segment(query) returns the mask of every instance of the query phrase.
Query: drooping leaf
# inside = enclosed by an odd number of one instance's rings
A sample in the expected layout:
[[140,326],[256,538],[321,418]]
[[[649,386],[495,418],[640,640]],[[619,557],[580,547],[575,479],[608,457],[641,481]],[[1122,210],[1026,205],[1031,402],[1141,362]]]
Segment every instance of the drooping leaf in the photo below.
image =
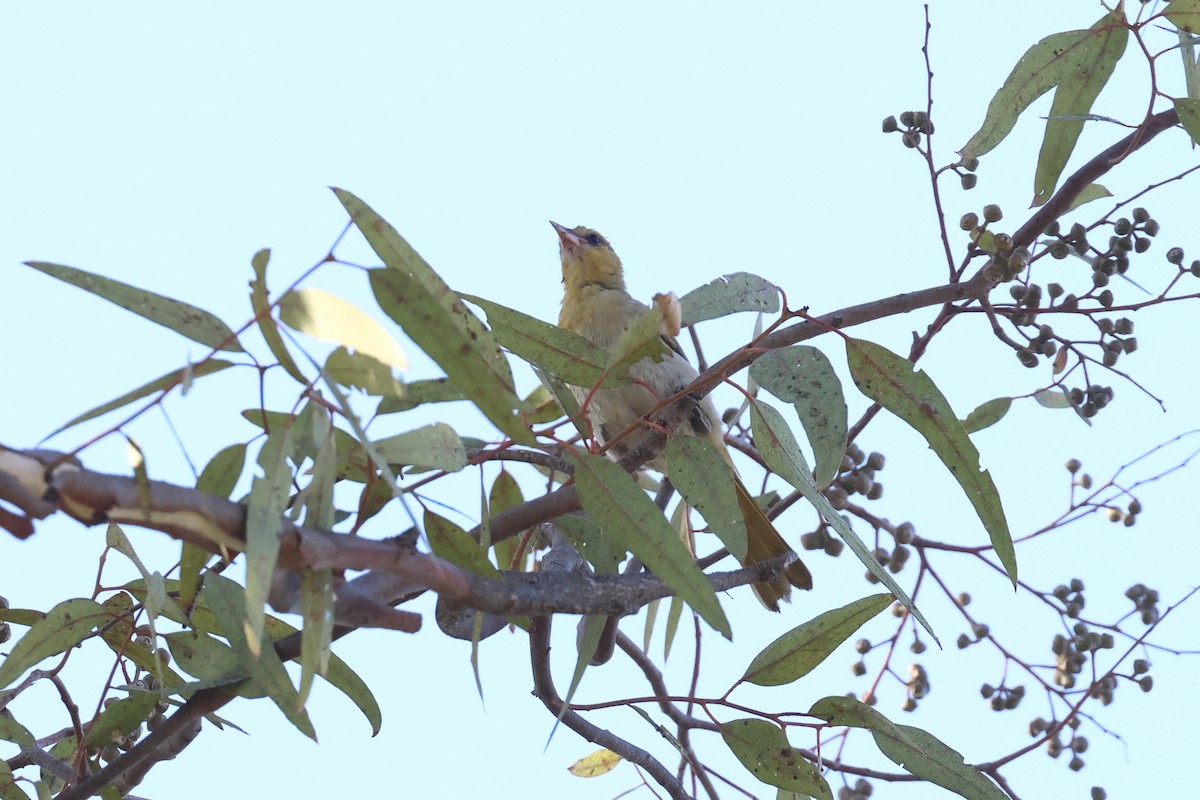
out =
[[513,412],[524,405],[514,393],[511,371],[493,336],[432,269],[391,226],[354,195],[336,188],[336,194],[372,248],[385,264],[385,268],[369,270],[371,287],[382,309],[405,330],[406,334],[444,370],[451,381],[501,430],[518,442],[532,444],[532,436]]
[[192,379],[216,373],[234,365],[235,363],[217,359],[211,359],[177,370],[172,371],[112,400],[71,419],[47,435],[46,439],[78,424],[96,418],[147,396],[170,389],[184,382],[185,378]]
[[309,381],[292,358],[279,332],[274,318],[268,309],[270,305],[269,294],[266,282],[266,271],[270,255],[270,249],[261,249],[252,257],[252,265],[255,275],[250,284],[251,288],[250,300],[259,329],[271,352],[287,373],[304,386]]
[[[498,473],[490,489],[488,499],[489,511],[492,516],[521,504],[524,498],[518,482],[506,468]],[[497,564],[500,569],[521,569],[520,565],[514,564],[520,544],[520,537],[513,536],[495,544],[494,549]],[[521,559],[522,565],[525,559]]]
[[944,396],[924,371],[916,370],[911,362],[870,341],[846,338],[849,367],[855,382],[863,393],[902,419],[919,432],[962,487],[988,532],[992,545],[1015,587],[1017,580],[1017,566],[1014,548],[998,492],[989,472],[980,469],[978,452]]
[[399,344],[383,326],[366,312],[343,298],[316,288],[290,290],[279,301],[280,319],[291,328],[320,340],[335,343],[355,352],[369,356],[386,365],[402,370],[407,368],[408,362]]
[[[991,101],[981,128],[960,151],[964,159],[977,158],[992,150],[1011,132],[1020,114],[1042,95],[1066,81],[1079,80],[1081,70],[1085,73],[1093,68],[1097,55],[1096,41],[1105,41],[1111,34],[1104,28],[1094,29],[1057,33],[1042,39],[1023,55]],[[1105,48],[1101,46],[1098,53],[1102,55]]]
[[76,268],[44,262],[26,262],[27,266],[82,289],[210,348],[235,352],[245,352],[231,328],[214,315],[193,305]]
[[753,311],[767,313],[777,313],[780,307],[778,287],[759,276],[743,272],[738,272],[723,276],[687,293],[679,300],[682,310],[682,324],[689,325],[743,311]]
[[283,664],[269,640],[262,646],[253,647],[246,637],[246,620],[251,611],[249,598],[236,583],[210,572],[206,577],[201,595],[238,658],[242,668],[248,669],[251,680],[272,699],[288,720],[307,736],[315,740],[316,734],[308,715],[300,703],[300,697]]
[[998,397],[980,404],[962,421],[963,428],[968,434],[973,433],[991,426],[1000,421],[1010,409],[1012,401],[1012,397]]
[[889,606],[895,598],[889,594],[877,594],[854,601],[842,607],[828,611],[782,635],[756,655],[741,680],[763,686],[781,685],[792,682],[808,674],[863,625]]
[[29,668],[45,659],[63,652],[79,643],[94,630],[111,621],[110,615],[102,605],[90,599],[78,598],[60,602],[43,618],[34,623],[21,639],[12,646],[0,666],[0,688],[6,687]]
[[272,429],[258,456],[258,463],[264,474],[254,477],[249,494],[245,525],[246,535],[245,639],[251,653],[257,656],[261,651],[265,606],[279,551],[279,534],[282,528],[282,514],[286,506],[292,475],[287,459],[287,454],[291,448],[291,428],[286,424]]
[[1066,390],[1061,388],[1055,388],[1045,389],[1037,392],[1033,395],[1034,399],[1042,406],[1053,409],[1069,408],[1073,405]]
[[721,724],[721,734],[726,744],[743,765],[757,778],[765,783],[787,791],[800,792],[820,800],[833,800],[832,791],[813,763],[806,759],[800,751],[790,746],[783,731],[778,725],[763,719],[745,718]]
[[947,789],[969,800],[1003,800],[1008,796],[978,770],[964,763],[962,755],[922,729],[893,723],[876,710],[857,700],[841,696],[819,699],[811,708],[809,714],[826,720],[837,726],[845,726],[868,729],[883,754],[913,775]]
[[753,363],[750,369],[750,377],[763,388],[782,400],[794,404],[814,452],[815,462],[813,473],[819,486],[826,486],[836,478],[847,447],[847,409],[841,384],[829,360],[821,351],[809,346],[797,345],[768,352]]
[[731,469],[712,442],[698,436],[668,436],[665,452],[668,472],[672,483],[681,493],[689,505],[697,509],[731,554],[740,560],[745,558],[748,545],[746,526],[738,503]]
[[604,531],[606,537],[637,556],[656,576],[672,588],[708,623],[727,638],[731,638],[731,628],[712,587],[684,544],[653,502],[631,477],[616,464],[603,456],[580,453],[575,456],[577,490],[585,511]]
[[854,532],[847,521],[832,507],[825,495],[818,490],[813,477],[799,449],[794,436],[779,412],[765,402],[755,401],[750,405],[752,430],[756,447],[770,469],[796,488],[814,507],[828,526],[842,538],[868,570],[910,611],[936,642],[940,641],[921,611],[889,572],[881,565],[871,549]]
[[1084,122],[1080,117],[1088,114],[1096,98],[1109,79],[1125,49],[1129,32],[1122,14],[1108,12],[1063,57],[1074,67],[1059,78],[1036,168],[1033,206],[1041,205],[1051,196],[1082,131]]

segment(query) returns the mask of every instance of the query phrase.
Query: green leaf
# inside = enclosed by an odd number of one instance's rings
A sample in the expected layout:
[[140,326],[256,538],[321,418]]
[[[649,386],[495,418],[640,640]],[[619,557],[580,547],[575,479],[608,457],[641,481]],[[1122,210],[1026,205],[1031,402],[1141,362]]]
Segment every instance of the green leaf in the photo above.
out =
[[98,748],[119,741],[136,728],[145,720],[160,698],[157,693],[139,692],[117,700],[106,707],[88,730],[84,740],[85,746]]
[[959,152],[965,160],[982,156],[993,149],[1011,132],[1020,114],[1042,95],[1065,82],[1085,80],[1096,67],[1098,58],[1103,62],[1106,41],[1115,34],[1108,30],[1094,28],[1087,30],[1075,30],[1054,34],[1043,39],[1033,46],[1023,55],[990,103],[982,127]]
[[[521,504],[524,499],[519,484],[508,470],[502,469],[497,475],[490,489],[488,499],[489,513],[493,516]],[[496,562],[500,569],[512,569],[520,538],[514,536],[494,544]]]
[[245,637],[251,652],[256,656],[260,653],[264,619],[264,608],[277,561],[279,549],[279,534],[282,528],[282,513],[286,507],[292,476],[287,460],[287,454],[291,448],[291,428],[285,424],[272,430],[258,456],[258,464],[263,468],[263,476],[254,476],[248,499],[246,517],[246,542]]
[[631,382],[626,373],[605,375],[604,371],[610,359],[609,353],[576,333],[476,296],[463,294],[463,298],[485,310],[488,321],[498,342],[523,360],[540,367],[569,384],[586,387],[594,386],[604,379],[603,387],[623,385]]
[[[210,686],[223,686],[244,681],[250,676],[250,669],[244,665],[233,648],[209,634],[199,631],[187,630],[168,634],[164,637],[176,665],[182,670]],[[248,681],[242,686],[236,687],[235,691],[240,696],[253,699],[265,696],[265,690]]]
[[827,697],[817,701],[810,710],[810,715],[827,720],[834,725],[862,728],[869,730],[883,754],[913,775],[947,789],[969,800],[1004,800],[1008,796],[976,769],[964,763],[962,755],[922,729],[893,723],[876,710],[854,699],[840,696]]
[[1200,99],[1184,98],[1175,98],[1174,105],[1182,125],[1195,144],[1200,144]]
[[160,325],[167,327],[183,336],[213,349],[237,352],[244,352],[233,331],[213,314],[187,303],[137,288],[121,282],[72,267],[43,262],[26,262],[27,266],[82,289]]
[[822,800],[834,800],[831,790],[815,766],[798,750],[790,746],[782,729],[774,723],[755,718],[746,718],[720,724],[722,738],[741,763],[759,780],[784,790],[803,793]]
[[[29,796],[21,789],[15,778],[8,763],[0,758],[0,800],[30,800]],[[62,787],[63,781],[58,779],[58,786]],[[48,788],[45,796],[50,797]]]
[[245,622],[251,611],[250,599],[236,583],[210,572],[205,579],[202,597],[219,624],[223,635],[228,639],[242,667],[248,669],[250,677],[276,704],[288,720],[306,735],[315,740],[316,734],[308,715],[301,704],[299,695],[273,646],[253,647],[245,635]]
[[29,668],[47,658],[63,652],[81,642],[99,627],[110,622],[112,618],[102,605],[92,600],[80,598],[63,601],[55,606],[44,618],[34,623],[21,639],[12,646],[0,667],[0,688],[6,687]]
[[452,472],[459,471],[467,465],[467,456],[461,437],[446,423],[438,422],[412,431],[378,440],[373,443],[377,454],[388,463],[409,465]]
[[656,307],[647,309],[630,322],[614,346],[605,370],[606,375],[614,375],[627,376],[629,369],[644,358],[650,358],[654,361],[661,361],[671,350],[662,336],[661,331],[663,319],[662,312]]
[[1014,548],[998,492],[989,472],[980,469],[978,452],[944,396],[924,371],[916,370],[911,362],[870,341],[846,338],[848,362],[855,382],[863,393],[902,419],[920,433],[962,487],[988,532],[992,544],[1015,587],[1017,583],[1017,566]]
[[1067,391],[1061,388],[1051,388],[1036,392],[1033,396],[1036,401],[1044,407],[1054,409],[1069,408],[1073,407]]
[[1200,32],[1200,0],[1172,0],[1163,10],[1163,14],[1178,28],[1187,33],[1195,33]]
[[985,402],[976,407],[961,423],[968,434],[973,433],[991,426],[1000,421],[1010,409],[1012,401],[1012,397],[999,397]]
[[553,396],[579,435],[584,438],[588,437],[587,425],[583,422],[579,402],[569,388],[555,376],[533,366],[533,371],[541,383]]
[[1074,199],[1066,211],[1071,211],[1087,203],[1100,199],[1113,196],[1112,194],[1104,185],[1094,183],[1084,187]]
[[1122,16],[1107,12],[1064,57],[1072,68],[1059,78],[1036,168],[1033,206],[1041,205],[1051,196],[1082,131],[1084,123],[1082,116],[1088,114],[1096,98],[1111,76],[1126,47],[1129,31]]
[[821,351],[809,346],[797,345],[768,352],[753,363],[749,373],[752,380],[780,399],[794,404],[814,453],[815,461],[814,476],[819,486],[826,486],[837,477],[847,446],[847,409],[841,384],[829,360]]
[[[29,730],[12,716],[10,712],[0,716],[0,740],[13,742],[22,747],[35,746],[36,738]],[[7,763],[0,758],[0,763]]]
[[266,270],[270,255],[270,249],[261,249],[252,258],[252,265],[255,275],[251,282],[251,304],[260,331],[270,350],[280,364],[295,380],[303,385],[307,385],[308,380],[292,358],[279,332],[274,318],[269,309],[270,303],[266,280]]
[[325,373],[341,385],[360,389],[369,395],[383,397],[403,397],[407,391],[406,384],[394,376],[390,366],[365,353],[350,353],[345,347],[337,347],[327,358],[325,364]]
[[381,324],[364,311],[343,298],[316,288],[290,290],[279,301],[280,320],[291,328],[320,340],[334,343],[360,354],[368,356],[390,367],[406,370],[408,362],[398,342]]
[[[324,679],[352,700],[368,720],[372,728],[372,735],[377,734],[381,725],[381,714],[378,704],[370,690],[360,677],[337,654],[331,654],[329,667]],[[213,613],[207,605],[207,596],[202,594],[188,617],[184,617],[181,611],[175,611],[168,605],[164,610],[164,615],[176,622],[193,626],[196,631],[207,633],[221,633],[222,629]],[[268,638],[273,642],[295,633],[297,629],[277,617],[266,615],[265,628]],[[145,592],[141,581],[135,581],[123,587],[137,595]],[[229,581],[221,576],[210,574],[206,576],[206,582]],[[176,581],[166,580],[167,591],[177,591],[179,587]],[[235,583],[232,590],[241,591]]]
[[828,611],[782,635],[756,655],[741,680],[762,686],[781,685],[795,681],[812,671],[864,624],[889,606],[894,600],[892,595],[884,593],[862,598],[840,608]]
[[774,313],[780,311],[779,288],[763,278],[749,273],[737,272],[720,277],[705,285],[693,290],[680,299],[683,325],[689,325],[743,311]]
[[96,407],[70,420],[57,428],[45,437],[47,439],[78,424],[101,416],[149,395],[165,391],[192,379],[216,373],[234,365],[234,363],[217,359],[211,359],[177,370],[172,371],[141,386],[113,400]]
[[579,453],[574,458],[576,465],[575,477],[578,493],[585,511],[603,530],[606,537],[635,555],[659,578],[679,594],[708,624],[728,638],[732,636],[729,623],[709,582],[678,535],[653,502],[631,477],[616,464],[603,456]]
[[465,395],[446,378],[410,382],[403,385],[403,390],[394,396],[385,396],[377,410],[376,414],[386,414],[407,411],[426,403],[452,402],[467,399]]
[[243,443],[230,445],[217,452],[203,469],[196,485],[198,491],[226,498],[231,497],[244,468],[247,445]]
[[333,189],[372,248],[385,264],[385,268],[369,270],[370,283],[381,308],[404,329],[405,333],[444,370],[451,381],[502,431],[520,443],[533,444],[532,435],[513,411],[524,406],[514,392],[511,371],[493,336],[432,269],[391,226],[354,195],[339,189]]
[[669,436],[665,450],[667,470],[673,484],[681,493],[689,505],[697,509],[731,554],[740,560],[745,559],[748,546],[746,525],[738,503],[731,468],[713,443],[699,436]]
[[826,523],[842,538],[868,570],[910,611],[936,642],[940,642],[927,620],[908,595],[889,572],[883,568],[872,551],[854,532],[847,521],[832,507],[825,495],[816,488],[815,481],[798,447],[794,436],[778,411],[763,401],[755,401],[750,404],[752,429],[755,445],[768,468],[799,490],[814,507]]
[[616,574],[618,565],[624,560],[626,553],[624,548],[614,548],[604,535],[598,525],[584,516],[566,515],[555,519],[555,526],[576,549],[580,555],[589,562],[597,574],[606,575]]
[[424,526],[427,539],[434,554],[465,570],[487,577],[499,579],[501,574],[488,559],[486,550],[471,536],[459,526],[427,509],[424,515]]

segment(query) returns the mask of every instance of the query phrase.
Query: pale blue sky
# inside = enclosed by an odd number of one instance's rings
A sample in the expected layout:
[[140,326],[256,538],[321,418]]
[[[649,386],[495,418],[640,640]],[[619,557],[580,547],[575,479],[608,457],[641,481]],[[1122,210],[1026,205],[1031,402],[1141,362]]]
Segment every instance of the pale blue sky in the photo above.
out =
[[[204,353],[203,349],[20,265],[25,259],[66,263],[190,301],[237,325],[248,317],[249,259],[259,247],[272,247],[271,282],[277,289],[322,257],[346,220],[328,185],[347,187],[392,222],[451,285],[552,320],[559,301],[557,242],[547,220],[598,227],[624,257],[634,295],[687,290],[736,269],[762,274],[819,313],[944,281],[923,163],[878,128],[883,117],[925,105],[921,4],[866,2],[836,16],[798,3],[609,5],[351,2],[335,4],[7,4],[0,12],[0,55],[7,115],[0,136],[0,269],[3,273],[1,443],[29,447],[68,418]],[[385,720],[378,738],[343,697],[323,688],[311,700],[319,750],[264,702],[231,705],[225,713],[252,734],[208,731],[179,760],[156,769],[138,793],[159,798],[285,794],[611,798],[638,782],[629,766],[594,782],[568,777],[565,767],[594,748],[563,729],[543,754],[552,721],[531,697],[525,637],[499,634],[481,648],[486,711],[476,695],[465,646],[438,634],[425,598],[426,629],[417,636],[358,632],[336,647],[378,693]],[[1151,445],[1194,427],[1195,373],[1175,355],[1194,337],[1194,307],[1160,308],[1137,319],[1141,351],[1126,365],[1167,403],[1168,413],[1117,379],[1118,402],[1091,427],[1023,402],[1003,425],[977,437],[1018,536],[1044,525],[1063,509],[1068,456],[1103,477]],[[1091,784],[1107,785],[1111,797],[1139,797],[1170,786],[1191,754],[1173,722],[1197,710],[1189,688],[1195,662],[1156,655],[1153,694],[1125,684],[1098,720],[1125,742],[1093,729],[1082,775],[1035,752],[1008,774],[1021,797],[1085,797]],[[1131,531],[1099,521],[1018,551],[1023,577],[1046,589],[1077,574],[1089,580],[1089,611],[1109,620],[1126,607],[1123,587],[1141,579],[1174,601],[1195,581],[1186,542],[1195,524],[1176,496],[1195,480],[1189,471],[1146,491],[1144,519]],[[937,3],[932,6],[938,163],[973,134],[993,93],[1025,48],[1047,33],[1090,26],[1102,11],[1096,3]],[[988,713],[975,687],[1001,679],[995,653],[953,648],[962,620],[931,595],[928,614],[950,649],[922,655],[934,688],[917,715],[902,715],[898,687],[887,688],[878,707],[896,721],[926,727],[977,761],[1027,744],[1023,722],[1045,707],[1032,695],[1015,717]],[[889,456],[879,514],[914,521],[924,536],[974,543],[984,536],[954,484],[901,424],[879,419],[862,443]],[[104,531],[52,519],[27,543],[0,538],[0,595],[33,608],[90,592]],[[705,635],[707,693],[719,695],[763,644],[804,619],[871,591],[850,555],[811,558],[819,587],[774,619],[742,594],[726,601],[736,632],[734,645]],[[958,323],[921,362],[961,413],[996,395],[1028,393],[1048,376],[1019,367],[974,319]],[[169,410],[191,458],[202,465],[221,443],[254,435],[235,413],[252,402],[248,373],[202,383]],[[1029,199],[1041,124],[1030,118],[984,164],[974,193],[944,185],[949,219],[998,201],[1016,226]],[[1029,659],[1048,661],[1052,624],[981,573],[961,580],[994,630],[1006,629]],[[1174,270],[1161,259],[1167,243],[1189,246],[1199,194],[1186,182],[1147,199],[1164,235],[1133,277],[1155,291]],[[1119,197],[1172,175],[1196,159],[1183,134],[1169,132],[1107,183]],[[808,681],[741,699],[805,711],[818,696],[866,687],[850,678],[848,647]],[[159,413],[132,425],[156,477],[187,483],[191,476]],[[1133,47],[1096,112],[1133,120],[1146,107],[1145,70]],[[646,691],[620,664],[588,673],[579,698],[596,701]],[[857,332],[901,352],[930,315],[914,314]],[[310,283],[367,303],[361,273],[331,265]],[[753,320],[742,316],[702,330],[710,357],[744,339]],[[625,710],[597,716],[669,760],[669,748]],[[1186,607],[1157,640],[1177,648],[1196,648],[1197,612]],[[124,444],[113,436],[83,454],[90,467],[124,472]],[[130,531],[138,548],[167,567],[178,552],[158,534]],[[570,625],[560,622],[556,664],[564,682],[572,666]],[[450,421],[465,435],[490,435],[481,417],[458,410]],[[68,450],[104,427],[91,424],[48,443]],[[1114,128],[1085,131],[1080,152],[1110,144]],[[45,691],[46,733],[64,724],[57,698]],[[686,639],[668,664],[673,676],[690,674]],[[877,786],[877,796],[934,797],[933,791]],[[472,475],[462,495],[442,497],[475,514]],[[412,348],[412,380],[434,372]],[[1178,87],[1172,58],[1163,59],[1163,88]],[[720,769],[753,786],[739,766],[720,755]],[[839,343],[818,341],[837,365],[845,361]],[[345,256],[370,262],[361,244],[349,244]],[[723,752],[714,738],[698,744],[703,754]],[[794,536],[810,523],[796,513]]]

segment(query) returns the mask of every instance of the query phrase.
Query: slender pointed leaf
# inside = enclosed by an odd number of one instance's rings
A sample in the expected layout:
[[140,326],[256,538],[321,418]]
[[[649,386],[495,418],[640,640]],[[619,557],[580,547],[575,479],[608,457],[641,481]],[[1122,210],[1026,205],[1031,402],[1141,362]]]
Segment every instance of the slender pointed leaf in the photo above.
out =
[[919,609],[890,573],[884,569],[872,551],[854,532],[847,521],[832,507],[825,495],[816,488],[815,481],[798,447],[794,436],[779,412],[765,402],[755,401],[750,405],[752,429],[755,445],[769,468],[800,491],[814,507],[828,526],[842,538],[868,570],[908,609],[940,646],[940,641]]
[[232,329],[213,314],[190,304],[73,267],[43,262],[26,262],[27,266],[82,289],[160,325],[166,327],[187,338],[214,349],[236,352],[244,352]]
[[795,681],[812,671],[864,624],[889,606],[895,598],[890,594],[876,594],[826,612],[784,634],[758,653],[748,667],[742,680],[762,686],[781,685]]
[[47,435],[46,439],[78,424],[96,418],[147,396],[170,389],[188,379],[209,375],[224,370],[235,363],[217,359],[211,359],[177,370],[172,371],[112,400],[71,419]]
[[246,540],[245,639],[250,651],[257,656],[261,650],[264,621],[264,609],[279,552],[279,536],[282,526],[282,514],[286,506],[292,475],[287,460],[287,454],[291,447],[291,428],[286,424],[272,430],[258,456],[258,463],[264,474],[254,478],[251,485],[246,516]]
[[625,376],[633,365],[647,357],[659,362],[671,350],[662,337],[663,312],[657,306],[644,311],[630,323],[614,346],[606,368],[606,374]]
[[616,464],[604,457],[580,453],[575,456],[577,489],[585,511],[603,530],[607,538],[636,555],[652,572],[674,590],[716,630],[731,639],[729,623],[709,582],[662,513],[633,479]]
[[467,465],[466,451],[461,437],[446,423],[439,422],[398,435],[378,440],[373,443],[377,454],[388,463],[410,465],[453,472],[460,470]]
[[206,578],[202,596],[221,628],[222,634],[228,639],[242,666],[248,670],[252,681],[272,699],[288,719],[304,734],[315,740],[316,734],[309,717],[300,702],[299,695],[284,666],[269,641],[255,652],[245,636],[245,622],[250,612],[250,598],[232,581],[210,572]]
[[1026,51],[991,101],[981,128],[960,151],[964,159],[977,158],[992,150],[1011,132],[1018,118],[1037,98],[1066,81],[1079,79],[1079,71],[1091,69],[1096,57],[1094,42],[1106,39],[1110,34],[1104,28],[1061,32],[1044,38]]
[[292,358],[278,330],[276,322],[269,309],[270,303],[266,279],[266,271],[270,256],[270,249],[261,249],[252,257],[252,265],[255,275],[250,284],[251,288],[250,300],[259,329],[271,352],[287,373],[304,386],[309,381]]
[[1126,47],[1129,31],[1123,18],[1113,13],[1107,13],[1087,33],[1080,43],[1072,46],[1068,59],[1073,68],[1061,77],[1057,85],[1039,156],[1035,177],[1033,206],[1042,205],[1052,194],[1083,129],[1084,121],[1081,117],[1088,114],[1096,98],[1111,76]]
[[799,345],[767,352],[750,367],[750,376],[759,385],[782,400],[794,404],[814,453],[815,463],[813,474],[819,486],[826,486],[837,477],[847,446],[847,409],[841,384],[829,360],[821,351],[809,346]]
[[406,334],[443,369],[454,384],[469,397],[492,423],[516,441],[532,445],[532,436],[513,412],[524,405],[514,393],[511,371],[493,336],[432,269],[391,226],[354,195],[336,188],[337,195],[368,242],[385,264],[385,268],[369,270],[371,286],[382,309],[405,330]]
[[672,436],[667,439],[666,452],[667,469],[672,483],[681,493],[689,505],[697,509],[731,554],[740,560],[745,559],[748,545],[746,526],[738,502],[730,467],[712,442],[696,436]]
[[878,711],[857,700],[841,696],[819,699],[811,708],[809,714],[826,720],[837,726],[845,726],[868,729],[884,755],[914,775],[951,791],[969,800],[1005,800],[1007,795],[975,768],[965,764],[962,755],[922,729],[893,723]]
[[848,362],[855,382],[863,393],[902,419],[919,432],[962,487],[988,532],[992,544],[1015,589],[1017,582],[1017,566],[1014,548],[998,492],[989,472],[980,468],[978,452],[944,396],[924,371],[916,370],[911,362],[876,344],[863,340],[846,338]]

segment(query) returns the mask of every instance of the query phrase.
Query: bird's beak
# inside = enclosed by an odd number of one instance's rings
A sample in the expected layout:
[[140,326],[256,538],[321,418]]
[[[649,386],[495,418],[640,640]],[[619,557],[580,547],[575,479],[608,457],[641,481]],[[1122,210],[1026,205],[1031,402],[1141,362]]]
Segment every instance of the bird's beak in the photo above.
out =
[[576,234],[570,229],[551,220],[550,223],[556,231],[560,240],[561,247],[566,251],[572,250],[583,245],[584,240]]

